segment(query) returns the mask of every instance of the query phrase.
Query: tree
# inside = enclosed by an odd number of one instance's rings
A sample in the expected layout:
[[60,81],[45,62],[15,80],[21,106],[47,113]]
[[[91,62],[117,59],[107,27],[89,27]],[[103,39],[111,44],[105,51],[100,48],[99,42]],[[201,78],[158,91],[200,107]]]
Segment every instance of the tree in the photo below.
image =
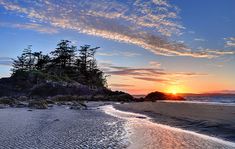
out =
[[13,59],[13,69],[12,70],[14,74],[17,70],[26,70],[25,64],[26,64],[25,58],[21,55],[22,56],[18,56],[17,59]]
[[46,69],[46,67],[50,62],[50,57],[47,55],[43,55],[41,51],[39,52],[34,52],[33,55],[36,62],[35,61],[35,66],[36,70],[42,71]]
[[27,69],[28,71],[33,69],[34,64],[34,60],[32,50],[32,45],[29,45],[28,47],[23,50],[22,57],[24,58],[25,62],[26,71]]
[[55,66],[59,74],[59,76],[61,76],[65,74],[65,70],[69,68],[74,61],[76,53],[76,46],[71,45],[71,41],[65,40],[61,40],[61,41],[58,45],[57,43],[57,48],[53,51],[50,53],[53,55],[52,64],[55,69]]
[[33,63],[31,45],[28,46],[28,47],[24,49],[21,55],[22,56],[18,56],[17,59],[13,59],[13,70],[12,68],[13,73],[17,71],[18,70],[28,71],[31,70],[34,64]]
[[85,84],[91,84],[91,81],[92,83],[90,76],[91,78],[91,72],[97,68],[96,60],[95,60],[94,56],[96,52],[97,49],[99,49],[99,47],[91,48],[90,45],[83,45],[85,46],[81,46],[79,50],[79,59],[77,59],[77,63],[76,64],[78,68],[79,66],[80,74],[80,81]]
[[106,77],[102,71],[98,68],[95,56],[96,51],[100,47],[91,48],[91,45],[83,45],[78,51],[76,46],[72,45],[70,41],[66,40],[62,40],[57,44],[57,48],[51,52],[51,56],[49,55],[44,55],[41,51],[37,52],[32,52],[31,46],[28,46],[28,48],[24,49],[22,55],[18,56],[16,60],[13,60],[13,75],[17,71],[22,71],[28,74],[32,72],[40,74],[47,76],[50,76],[50,78],[54,78],[65,81],[75,81],[80,83],[86,85],[93,87],[102,87],[106,86]]

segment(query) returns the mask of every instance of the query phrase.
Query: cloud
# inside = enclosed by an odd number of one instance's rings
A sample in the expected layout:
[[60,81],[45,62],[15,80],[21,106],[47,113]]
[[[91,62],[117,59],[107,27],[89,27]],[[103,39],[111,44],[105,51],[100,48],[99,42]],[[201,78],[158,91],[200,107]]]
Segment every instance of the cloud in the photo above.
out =
[[109,85],[112,87],[121,87],[119,88],[128,87],[134,87],[134,85],[121,84],[117,84],[113,83]]
[[117,56],[119,54],[116,53],[111,52],[113,53],[110,52],[97,52],[97,55],[104,56]]
[[[206,58],[212,58],[233,53],[221,53],[217,54],[216,52],[198,51],[196,49],[192,49],[181,43],[169,40],[168,37],[175,35],[181,35],[184,28],[179,22],[179,9],[165,0],[151,0],[147,1],[143,0],[127,0],[123,2],[116,0],[111,1],[109,0],[94,0],[90,1],[86,0],[72,1],[60,0],[62,1],[54,0],[44,0],[46,1],[38,0],[32,1],[24,0],[20,0],[12,2],[3,0],[0,0],[0,5],[10,12],[15,12],[20,15],[22,15],[32,21],[36,21],[39,23],[47,24],[54,27],[73,30],[82,33],[105,38],[117,41],[136,45],[150,51],[151,52],[158,55],[173,56],[186,56]],[[38,27],[33,28],[38,30]]]
[[229,38],[225,38],[226,41],[225,44],[226,47],[235,47],[235,37],[231,37]]
[[7,57],[0,57],[0,66],[12,66],[12,62],[13,62],[11,58]]
[[139,53],[131,52],[125,51],[127,52],[118,52],[114,51],[116,52],[98,52],[97,55],[104,56],[117,56],[132,57],[139,56],[140,54]]
[[127,57],[131,57],[140,56],[141,54],[133,52],[120,52],[120,55]]
[[193,40],[202,42],[207,41],[205,39],[201,38],[196,38]]
[[168,83],[169,80],[165,79],[154,78],[146,77],[135,77],[133,78],[143,80],[146,81],[157,82],[160,83],[158,82],[163,83]]
[[160,68],[161,66],[161,65],[159,62],[155,61],[150,61],[149,64],[151,67]]
[[6,22],[8,23],[4,22],[6,23],[0,23],[0,26],[9,27],[17,28],[22,29],[27,29],[37,31],[41,33],[52,34],[58,33],[59,32],[56,28],[52,27],[50,27],[43,25],[35,23],[28,23],[22,24],[16,23],[12,23]]
[[100,65],[105,71],[106,74],[113,76],[119,76],[126,77],[134,79],[148,81],[156,83],[169,84],[180,84],[179,79],[181,80],[187,78],[191,78],[208,75],[209,74],[190,72],[169,72],[163,69],[151,67],[122,67],[113,65],[109,62],[105,63],[102,66]]

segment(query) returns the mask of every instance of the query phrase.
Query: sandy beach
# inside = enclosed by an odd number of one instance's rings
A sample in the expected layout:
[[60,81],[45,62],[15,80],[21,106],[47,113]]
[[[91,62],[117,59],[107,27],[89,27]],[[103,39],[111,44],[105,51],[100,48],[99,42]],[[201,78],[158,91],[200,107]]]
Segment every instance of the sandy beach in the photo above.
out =
[[127,147],[127,143],[125,140],[124,120],[108,115],[98,109],[97,110],[97,105],[91,107],[87,110],[72,110],[65,106],[55,106],[46,110],[36,110],[28,111],[28,108],[12,108],[0,109],[0,149],[58,149],[56,148],[64,149],[77,148],[81,149],[92,148],[116,148],[118,149]]
[[152,121],[163,124],[180,128],[192,130],[200,133],[218,137],[227,140],[235,142],[235,106],[227,104],[198,103],[182,102],[142,102],[138,103],[133,103],[117,104],[113,106],[120,110],[139,113],[147,115],[151,118]]
[[193,148],[200,149],[231,149],[235,148],[235,143],[223,140],[218,138],[205,135],[192,131],[190,131],[161,124],[151,121],[151,118],[147,116],[130,112],[126,112],[114,109],[113,107],[106,107],[105,112],[115,117],[127,120],[125,127],[128,133],[130,141],[130,146],[127,148],[134,149],[159,149],[157,148],[164,149],[189,149]]
[[[205,135],[177,127],[171,127],[175,124],[186,126],[181,120],[177,123],[177,120],[169,118],[169,116],[159,116],[159,114],[148,115],[138,114],[139,113],[146,108],[150,111],[157,110],[152,106],[148,106],[155,104],[168,110],[172,110],[166,105],[179,106],[186,106],[183,104],[178,105],[174,103],[131,103],[123,104],[99,102],[88,102],[88,110],[73,110],[66,106],[59,106],[55,105],[45,110],[30,110],[27,108],[10,108],[0,109],[0,149],[7,149],[16,148],[20,149],[69,148],[101,148],[120,149],[124,148],[137,149],[155,149],[153,148],[170,149],[174,148],[181,149],[195,148],[200,149],[230,149],[235,148],[235,143],[218,138]],[[164,124],[164,120],[170,124],[168,125]],[[209,114],[206,116],[209,121]],[[231,123],[229,120],[226,124]],[[176,111],[171,111],[177,114]],[[196,128],[193,124],[190,125]],[[200,118],[198,115],[197,120]],[[124,112],[128,110],[130,112]]]

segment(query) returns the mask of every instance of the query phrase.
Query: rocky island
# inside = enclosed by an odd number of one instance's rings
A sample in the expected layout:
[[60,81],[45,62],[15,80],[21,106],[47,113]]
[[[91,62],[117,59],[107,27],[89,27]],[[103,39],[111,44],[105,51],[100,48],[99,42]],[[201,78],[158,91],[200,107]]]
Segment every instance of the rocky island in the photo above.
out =
[[15,107],[22,107],[26,105],[25,101],[29,107],[34,107],[42,109],[47,107],[47,105],[56,102],[70,101],[75,101],[84,107],[83,101],[132,101],[133,97],[126,93],[119,91],[111,91],[107,85],[106,77],[103,71],[98,68],[95,56],[96,51],[99,47],[92,48],[88,45],[81,46],[80,49],[70,43],[72,41],[62,40],[57,44],[57,48],[48,54],[44,54],[41,52],[33,52],[32,45],[22,51],[24,52],[13,61],[12,75],[8,78],[0,78],[0,104]]

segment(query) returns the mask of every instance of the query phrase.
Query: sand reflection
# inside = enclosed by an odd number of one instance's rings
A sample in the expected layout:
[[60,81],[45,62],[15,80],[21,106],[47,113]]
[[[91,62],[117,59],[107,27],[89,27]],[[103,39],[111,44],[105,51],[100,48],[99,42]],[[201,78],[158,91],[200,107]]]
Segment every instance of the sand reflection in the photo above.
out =
[[144,115],[120,111],[115,109],[111,106],[107,106],[103,108],[107,114],[127,120],[126,126],[126,130],[128,133],[131,143],[129,147],[135,149],[149,148],[154,149],[154,148],[163,149],[174,149],[172,148],[181,149],[187,149],[191,148],[202,149],[215,149],[219,148],[226,149],[235,148],[235,143],[230,142],[226,141],[216,138],[200,134],[190,131],[180,129],[164,125],[151,122],[150,118]]

